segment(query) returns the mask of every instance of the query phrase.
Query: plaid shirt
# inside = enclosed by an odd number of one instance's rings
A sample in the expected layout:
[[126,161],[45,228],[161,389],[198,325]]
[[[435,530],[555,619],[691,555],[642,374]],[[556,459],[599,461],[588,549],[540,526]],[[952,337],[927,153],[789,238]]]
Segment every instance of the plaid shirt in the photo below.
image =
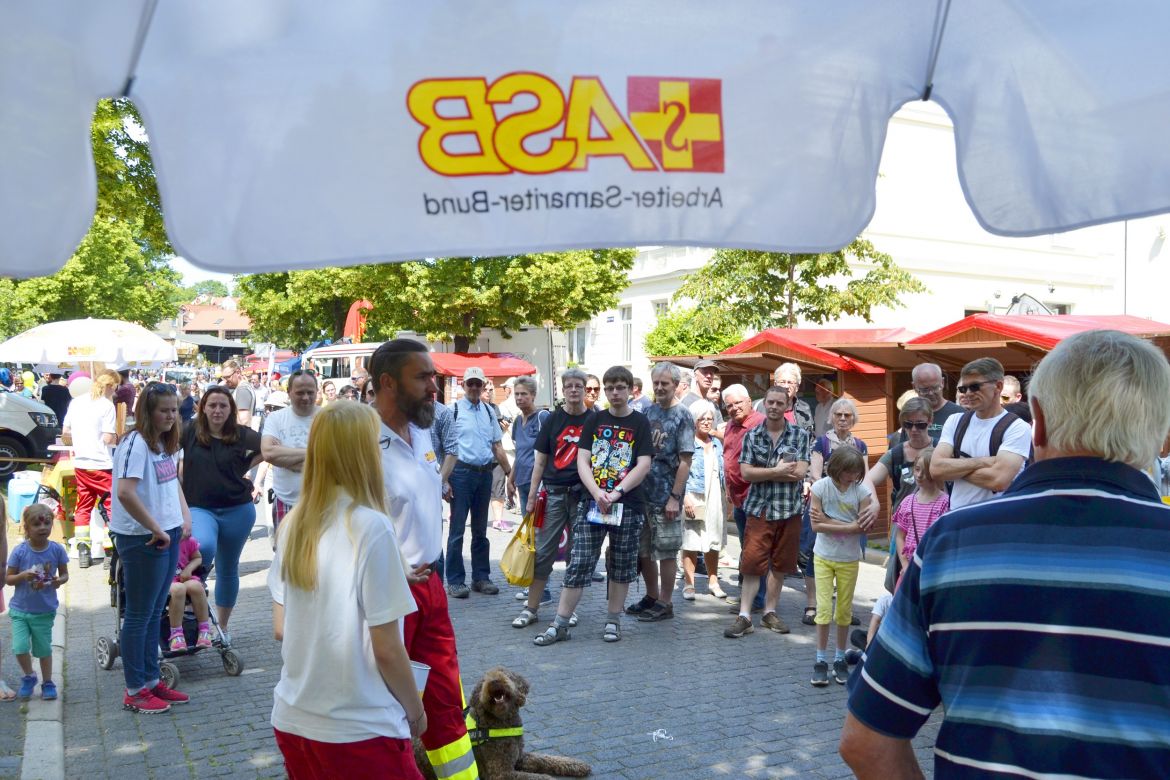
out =
[[[774,447],[765,422],[750,430],[744,440],[738,463],[761,467],[775,467],[786,454],[795,455],[794,460],[807,463],[811,460],[809,433],[802,427],[787,422]],[[803,481],[786,482],[768,481],[751,483],[743,509],[748,516],[761,516],[770,521],[786,519],[801,512],[803,505]]]

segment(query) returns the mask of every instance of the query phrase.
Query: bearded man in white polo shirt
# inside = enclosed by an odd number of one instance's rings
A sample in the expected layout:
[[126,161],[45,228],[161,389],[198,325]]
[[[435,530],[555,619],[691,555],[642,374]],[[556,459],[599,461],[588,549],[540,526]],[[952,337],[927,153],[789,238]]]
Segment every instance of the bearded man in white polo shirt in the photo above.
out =
[[454,632],[448,610],[447,597],[440,577],[435,574],[443,549],[440,464],[428,429],[434,421],[435,370],[425,345],[409,339],[397,339],[381,345],[370,358],[369,370],[376,389],[374,406],[382,421],[380,441],[389,514],[400,550],[411,570],[408,579],[418,610],[403,620],[404,644],[410,659],[431,666],[423,697],[428,727],[421,739],[438,778],[473,780],[479,776],[463,716],[463,699]]

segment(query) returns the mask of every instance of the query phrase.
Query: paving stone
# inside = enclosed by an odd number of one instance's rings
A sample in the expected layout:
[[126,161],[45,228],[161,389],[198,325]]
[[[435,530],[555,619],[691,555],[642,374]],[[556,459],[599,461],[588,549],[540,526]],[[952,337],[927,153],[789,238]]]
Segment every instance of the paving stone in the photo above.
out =
[[[581,620],[571,641],[540,649],[531,643],[546,621],[520,631],[509,626],[518,611],[512,588],[494,571],[501,594],[451,601],[464,683],[468,693],[485,670],[501,664],[524,675],[532,685],[524,712],[527,749],[589,759],[598,778],[705,778],[848,777],[835,746],[845,711],[845,689],[835,686],[819,691],[808,684],[815,647],[814,629],[799,623],[804,598],[799,580],[787,580],[778,613],[794,630],[788,636],[762,631],[732,642],[721,635],[730,618],[723,603],[701,594],[693,603],[674,595],[675,619],[649,625],[623,616],[623,641],[609,645],[600,638],[605,615],[605,586],[588,588],[578,610]],[[193,701],[164,715],[144,716],[121,711],[123,679],[120,659],[111,671],[100,670],[93,657],[98,636],[115,637],[115,618],[101,568],[73,571],[67,594],[69,613],[64,694],[67,777],[126,778],[283,777],[283,764],[268,721],[281,664],[279,645],[272,639],[270,602],[265,584],[271,552],[264,530],[257,529],[243,551],[240,599],[231,626],[235,648],[247,668],[242,677],[227,677],[218,654],[209,650],[175,662],[181,673],[180,687]],[[854,608],[865,622],[882,585],[880,568],[861,576]],[[928,775],[937,716],[913,744]],[[489,531],[494,556],[498,557],[509,535]],[[13,754],[5,750],[14,737],[0,728],[0,756]],[[12,679],[10,655],[0,660],[0,668]],[[559,591],[563,568],[557,564],[552,586]],[[724,590],[735,593],[728,570],[724,570]],[[628,603],[642,597],[641,584],[634,585]],[[0,616],[0,636],[8,636],[6,616]],[[554,610],[546,607],[541,615],[550,621]],[[654,732],[674,738],[654,741]],[[732,538],[732,558],[739,552]]]

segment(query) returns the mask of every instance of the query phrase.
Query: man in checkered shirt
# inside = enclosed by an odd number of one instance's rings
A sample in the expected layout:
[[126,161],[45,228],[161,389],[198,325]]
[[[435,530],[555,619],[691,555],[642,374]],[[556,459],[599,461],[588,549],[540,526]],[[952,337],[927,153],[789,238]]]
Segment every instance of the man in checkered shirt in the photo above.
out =
[[796,573],[803,504],[803,480],[810,462],[810,436],[805,428],[786,422],[784,414],[788,406],[788,390],[779,384],[768,389],[764,399],[765,423],[751,430],[745,437],[739,460],[742,476],[751,485],[743,507],[747,517],[743,537],[740,563],[741,585],[739,617],[723,634],[728,638],[738,638],[754,630],[750,614],[750,606],[759,588],[761,576],[769,576],[762,626],[779,633],[788,633],[789,629],[777,616],[777,604],[785,573]]

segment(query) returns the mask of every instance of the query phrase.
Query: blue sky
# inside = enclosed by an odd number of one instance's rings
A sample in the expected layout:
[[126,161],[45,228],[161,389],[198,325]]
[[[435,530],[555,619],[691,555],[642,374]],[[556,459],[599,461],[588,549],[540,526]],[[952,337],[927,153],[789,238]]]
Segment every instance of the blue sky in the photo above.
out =
[[171,259],[170,264],[175,270],[179,271],[183,278],[182,286],[189,286],[197,282],[209,279],[221,281],[230,287],[232,286],[232,274],[213,272],[196,267],[184,259],[176,256]]

